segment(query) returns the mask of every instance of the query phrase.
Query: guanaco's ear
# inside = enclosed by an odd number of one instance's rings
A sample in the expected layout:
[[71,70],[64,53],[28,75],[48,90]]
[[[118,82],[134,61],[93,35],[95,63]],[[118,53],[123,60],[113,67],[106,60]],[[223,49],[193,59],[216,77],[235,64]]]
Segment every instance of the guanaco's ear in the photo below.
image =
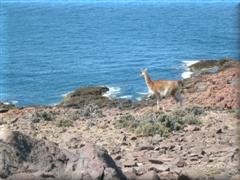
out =
[[147,71],[149,69],[145,68],[144,71]]

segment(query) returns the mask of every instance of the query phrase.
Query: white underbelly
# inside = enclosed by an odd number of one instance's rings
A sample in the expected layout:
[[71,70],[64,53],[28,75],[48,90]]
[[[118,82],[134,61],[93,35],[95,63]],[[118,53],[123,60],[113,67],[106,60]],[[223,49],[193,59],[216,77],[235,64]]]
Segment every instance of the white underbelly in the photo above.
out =
[[164,90],[159,91],[160,95],[163,97],[168,96],[169,93],[168,89],[164,89]]

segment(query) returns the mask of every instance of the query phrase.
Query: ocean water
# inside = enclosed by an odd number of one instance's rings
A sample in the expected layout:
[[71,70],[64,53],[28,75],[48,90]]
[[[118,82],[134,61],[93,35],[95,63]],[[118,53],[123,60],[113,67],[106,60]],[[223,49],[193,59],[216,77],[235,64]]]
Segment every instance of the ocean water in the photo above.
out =
[[59,102],[65,94],[79,87],[100,85],[110,87],[110,92],[105,96],[136,99],[140,98],[148,91],[144,81],[139,75],[140,69],[147,68],[153,79],[181,79],[189,74],[186,65],[200,59],[213,59],[226,57],[240,59],[239,46],[239,6],[237,2],[191,3],[173,3],[153,1],[149,2],[132,1],[128,2],[74,2],[64,3],[48,1],[40,2],[21,2],[9,3],[1,1],[0,28],[1,32],[0,39],[1,52],[0,57],[0,101],[15,103],[20,106],[43,104],[47,105]]

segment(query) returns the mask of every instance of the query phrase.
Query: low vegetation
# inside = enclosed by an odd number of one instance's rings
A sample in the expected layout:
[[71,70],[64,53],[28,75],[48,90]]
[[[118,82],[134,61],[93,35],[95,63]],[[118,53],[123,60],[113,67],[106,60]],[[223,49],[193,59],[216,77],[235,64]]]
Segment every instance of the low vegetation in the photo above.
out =
[[41,121],[51,121],[55,119],[55,115],[52,113],[47,111],[41,110],[40,111],[36,111],[33,115],[32,113],[32,119],[31,117],[32,122],[37,123]]
[[56,127],[72,127],[73,125],[73,121],[66,119],[60,119],[61,120],[58,120],[56,125],[58,126]]
[[124,128],[132,132],[148,136],[152,135],[159,134],[162,136],[167,136],[170,132],[175,131],[177,131],[183,129],[186,125],[190,125],[194,124],[196,125],[200,124],[199,118],[198,116],[204,113],[203,109],[198,107],[195,107],[184,110],[175,110],[169,113],[161,112],[147,113],[143,115],[139,116],[134,116],[130,114],[128,114],[121,116],[119,120],[116,122],[115,127],[118,128]]
[[102,111],[98,106],[93,104],[88,104],[90,105],[86,105],[81,109],[80,110],[80,115],[86,118],[92,118],[99,117],[103,117],[103,115]]

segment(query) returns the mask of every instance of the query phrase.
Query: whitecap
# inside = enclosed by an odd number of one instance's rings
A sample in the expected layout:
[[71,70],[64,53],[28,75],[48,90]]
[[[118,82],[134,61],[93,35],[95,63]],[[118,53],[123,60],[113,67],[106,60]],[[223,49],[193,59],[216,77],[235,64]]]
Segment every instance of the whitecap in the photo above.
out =
[[185,68],[185,70],[181,75],[183,79],[190,78],[193,73],[194,72],[191,72],[189,67],[192,65],[198,63],[196,62],[200,62],[197,60],[191,60],[187,61],[183,61]]
[[10,105],[10,103],[8,102],[3,102],[4,105]]
[[63,97],[65,97],[74,91],[70,91],[61,95]]
[[108,90],[107,92],[103,94],[104,97],[115,98],[120,94],[121,90],[121,88],[120,87],[106,86],[109,88],[109,92]]
[[188,67],[199,62],[199,60],[190,60],[186,61],[183,61],[184,64]]
[[185,79],[190,78],[193,72],[189,71],[186,71],[182,73],[181,76],[184,80]]
[[59,104],[57,103],[53,103],[49,104],[49,106],[57,106]]
[[1,102],[5,105],[9,105],[14,104],[14,105],[19,103],[18,102],[17,100],[12,100],[10,101]]
[[11,100],[11,104],[17,104],[19,102],[17,100],[13,100],[12,102]]
[[141,101],[143,97],[137,97],[135,98],[137,101]]
[[132,99],[132,95],[122,95],[124,96],[120,96],[119,98],[124,99]]
[[150,92],[138,92],[136,93],[142,95],[146,95]]

